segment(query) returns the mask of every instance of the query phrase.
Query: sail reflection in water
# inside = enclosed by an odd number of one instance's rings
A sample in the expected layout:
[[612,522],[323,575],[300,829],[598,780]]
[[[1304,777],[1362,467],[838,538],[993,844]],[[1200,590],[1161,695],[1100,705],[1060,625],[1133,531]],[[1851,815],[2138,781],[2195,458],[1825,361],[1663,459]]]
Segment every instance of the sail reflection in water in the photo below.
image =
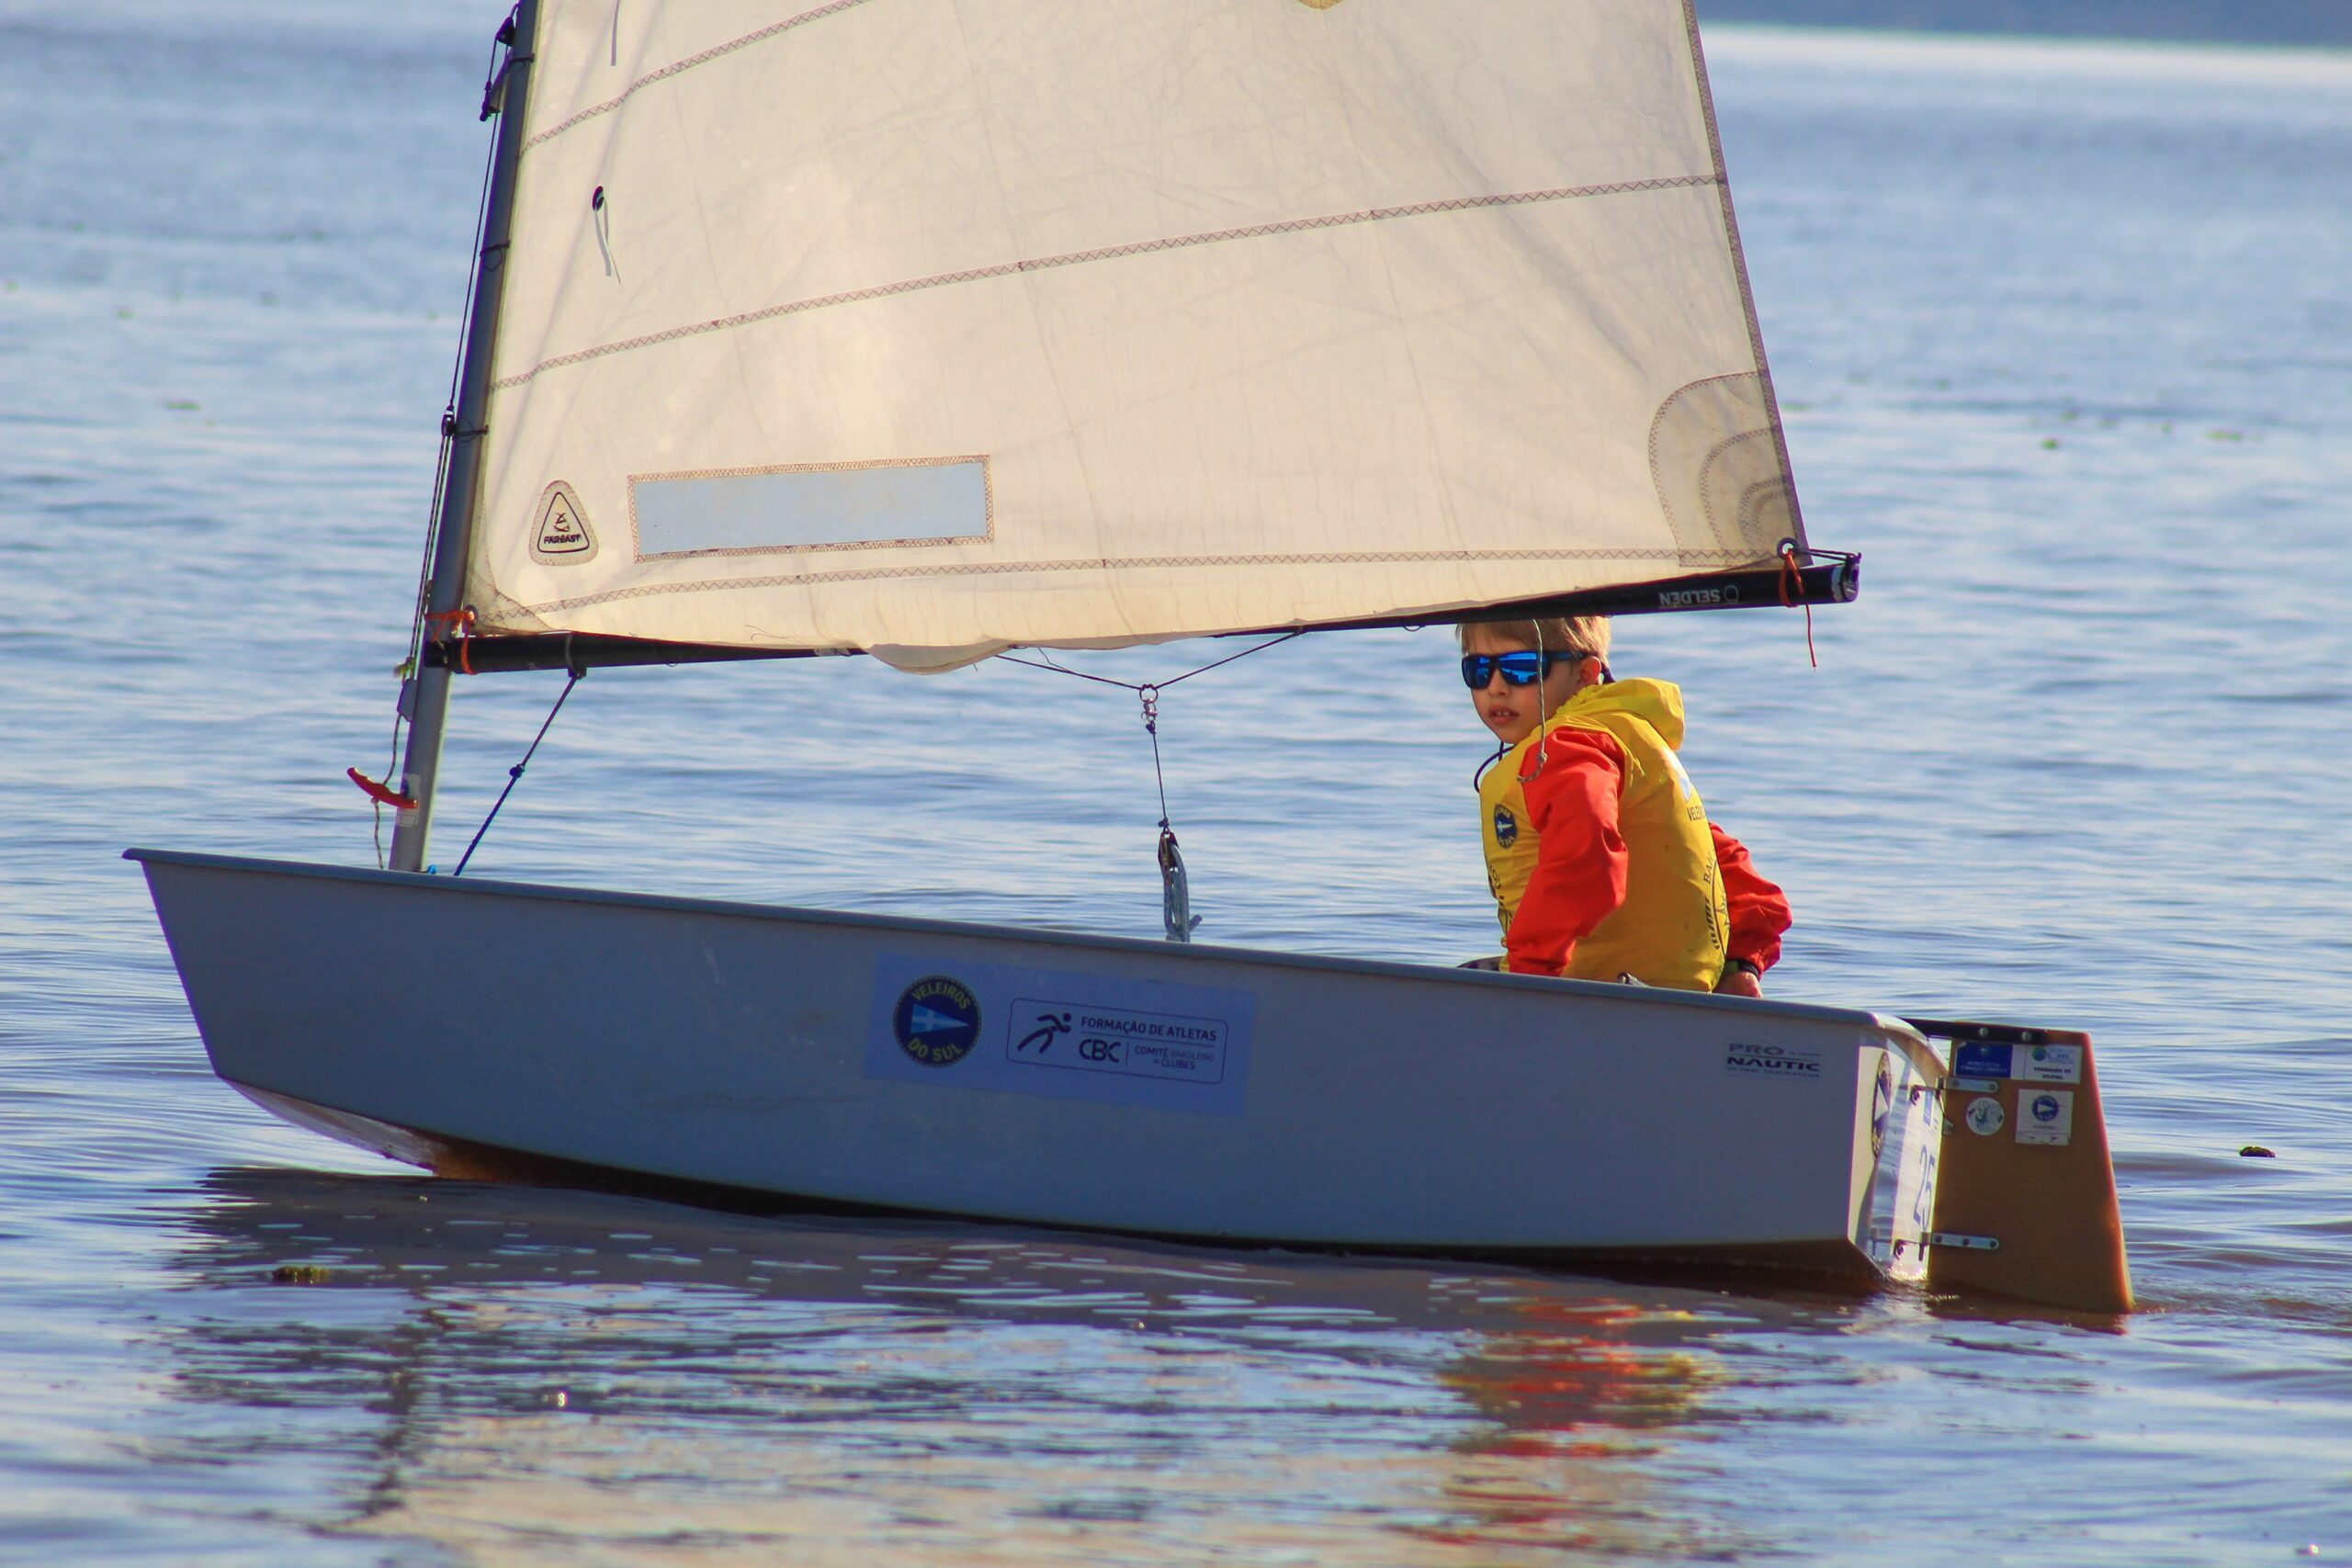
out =
[[1724,1376],[1710,1338],[1748,1325],[1682,1292],[1439,1266],[1153,1248],[995,1227],[740,1217],[591,1194],[241,1169],[216,1173],[180,1269],[231,1313],[168,1331],[177,1393],[202,1410],[186,1442],[256,1406],[279,1407],[279,1427],[361,1426],[342,1450],[374,1453],[322,1527],[364,1538],[422,1540],[512,1562],[621,1551],[634,1560],[701,1561],[790,1543],[796,1560],[993,1561],[1195,1562],[1212,1544],[1271,1561],[1466,1563],[1579,1546],[1652,1556],[1757,1548],[1725,1536],[1663,1457],[1711,1420],[1707,1392]]

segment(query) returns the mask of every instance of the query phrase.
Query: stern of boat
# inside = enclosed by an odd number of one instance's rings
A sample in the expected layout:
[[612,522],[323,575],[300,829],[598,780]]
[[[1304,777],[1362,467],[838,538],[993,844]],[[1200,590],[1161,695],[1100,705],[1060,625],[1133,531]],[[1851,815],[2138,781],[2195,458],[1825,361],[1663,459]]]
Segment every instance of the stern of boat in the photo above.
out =
[[1858,1076],[1854,1138],[1854,1243],[1888,1280],[1912,1285],[1924,1280],[1940,1152],[1944,1067],[1926,1039],[1901,1021],[1883,1020],[1884,1038],[1863,1046]]
[[2077,1032],[1979,1022],[1910,1020],[1920,1034],[1950,1045],[1950,1068],[1945,1080],[1926,1282],[1936,1292],[1998,1296],[2098,1315],[2128,1314],[2135,1305],[2091,1038]]

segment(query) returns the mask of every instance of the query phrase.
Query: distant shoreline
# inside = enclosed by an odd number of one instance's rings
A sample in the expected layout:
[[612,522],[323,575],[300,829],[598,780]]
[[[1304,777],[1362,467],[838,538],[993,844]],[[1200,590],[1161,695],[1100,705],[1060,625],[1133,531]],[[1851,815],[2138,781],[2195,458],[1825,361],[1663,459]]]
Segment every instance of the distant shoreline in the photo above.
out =
[[1872,29],[2213,42],[2352,49],[2352,6],[2338,0],[1695,0],[1702,22],[1745,21]]

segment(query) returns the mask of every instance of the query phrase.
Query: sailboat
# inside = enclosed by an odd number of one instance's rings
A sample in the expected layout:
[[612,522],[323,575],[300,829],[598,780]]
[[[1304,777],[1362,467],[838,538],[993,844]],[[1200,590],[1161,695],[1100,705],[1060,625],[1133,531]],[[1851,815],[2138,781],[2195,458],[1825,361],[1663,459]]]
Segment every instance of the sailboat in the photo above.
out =
[[1235,1244],[1479,1256],[1582,1266],[1774,1270],[1812,1282],[1990,1292],[2099,1314],[2129,1310],[2132,1295],[2091,1047],[2080,1033],[1461,969],[1219,947],[1191,941],[1180,854],[1163,835],[1170,942],[488,882],[424,869],[451,684],[503,671],[860,654],[920,676],[1007,652],[1473,621],[1838,604],[1859,592],[1859,562],[1808,543],[1746,276],[1693,11],[1676,0],[520,0],[482,108],[497,123],[467,333],[402,712],[410,726],[398,778],[366,784],[398,810],[389,866],[356,868],[136,850],[216,1072],[288,1120],[452,1176],[605,1179],[820,1208],[947,1215]]

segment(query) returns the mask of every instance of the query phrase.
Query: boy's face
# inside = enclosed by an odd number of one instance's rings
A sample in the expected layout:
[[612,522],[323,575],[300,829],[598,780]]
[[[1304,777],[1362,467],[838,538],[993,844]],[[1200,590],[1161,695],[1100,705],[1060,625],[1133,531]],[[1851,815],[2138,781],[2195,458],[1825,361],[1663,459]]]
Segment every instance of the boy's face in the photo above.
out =
[[[1573,693],[1589,683],[1587,673],[1594,661],[1563,660],[1555,663],[1542,682],[1515,686],[1507,682],[1498,669],[1490,677],[1487,685],[1470,693],[1480,718],[1506,747],[1514,745],[1534,732],[1543,720]],[[1474,626],[1465,628],[1464,652],[1493,654],[1533,649],[1533,645],[1497,627]]]

